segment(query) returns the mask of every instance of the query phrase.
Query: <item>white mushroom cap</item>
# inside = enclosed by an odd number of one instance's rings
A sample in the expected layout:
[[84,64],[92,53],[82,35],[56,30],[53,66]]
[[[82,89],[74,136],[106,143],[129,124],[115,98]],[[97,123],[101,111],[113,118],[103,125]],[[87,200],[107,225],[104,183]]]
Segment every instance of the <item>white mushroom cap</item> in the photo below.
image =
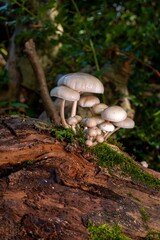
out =
[[92,137],[96,137],[97,136],[97,132],[95,128],[94,127],[92,128],[88,128],[86,132],[88,135],[88,136]]
[[109,107],[105,104],[103,103],[97,103],[99,104],[94,105],[92,109],[95,114],[99,114],[107,108]]
[[78,122],[77,118],[75,117],[70,117],[67,119],[67,123],[72,126],[72,125],[76,125]]
[[114,125],[121,128],[126,128],[131,129],[129,128],[134,128],[135,124],[135,123],[131,118],[127,117],[125,120],[118,122],[114,122]]
[[101,117],[106,120],[108,121],[115,122],[124,121],[122,120],[126,119],[127,115],[126,111],[121,107],[119,106],[112,106],[107,108],[101,113]]
[[50,92],[50,96],[54,97],[52,96],[56,97],[69,101],[78,101],[80,98],[80,94],[76,91],[68,87],[64,86],[60,86],[53,88]]
[[92,107],[96,104],[100,103],[100,101],[98,97],[92,95],[88,95],[86,96],[82,96],[78,102],[78,105],[82,107]]
[[69,87],[79,92],[85,92],[100,93],[104,93],[104,87],[100,80],[97,78],[89,74],[80,72],[76,72],[78,73],[70,73],[63,76],[58,80],[57,85],[64,85]]
[[85,122],[85,126],[90,127],[88,128],[95,127],[97,125],[96,120],[93,118],[87,118]]
[[88,140],[90,139],[86,140],[86,142],[85,142],[87,146],[92,146],[93,144],[92,140]]
[[105,121],[105,120],[100,117],[93,117],[95,120],[97,125],[98,125]]
[[75,115],[75,117],[79,123],[82,119],[82,117],[78,115]]
[[95,118],[94,117],[92,118],[83,118],[80,123],[84,126],[87,127],[91,128],[96,126],[97,124]]
[[148,163],[146,161],[142,161],[141,164],[143,167],[148,168]]
[[101,130],[106,132],[110,132],[114,131],[115,128],[113,124],[109,122],[106,122],[102,123],[98,126]]
[[98,135],[96,138],[97,142],[100,143],[104,142],[105,140],[103,136],[102,135]]
[[97,136],[102,134],[101,128],[100,130],[98,127],[97,127],[96,126]]

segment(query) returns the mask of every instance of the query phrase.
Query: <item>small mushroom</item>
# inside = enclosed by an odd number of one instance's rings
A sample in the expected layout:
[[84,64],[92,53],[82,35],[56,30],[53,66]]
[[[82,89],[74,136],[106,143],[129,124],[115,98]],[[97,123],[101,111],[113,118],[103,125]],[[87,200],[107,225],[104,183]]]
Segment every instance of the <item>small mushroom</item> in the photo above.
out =
[[88,138],[85,142],[86,145],[90,147],[91,146],[93,146],[93,144],[92,140],[89,139]]
[[75,117],[69,117],[67,120],[67,122],[71,127],[74,132],[76,132],[76,129],[75,129],[77,122],[78,124],[78,119]]
[[[78,101],[78,105],[84,108],[90,108],[94,106],[96,104],[100,103],[100,101],[98,97],[92,95],[88,95],[86,96],[81,96],[80,100]],[[92,109],[90,109],[91,111],[92,113]]]
[[78,122],[77,118],[75,117],[70,117],[67,119],[67,123],[72,126],[75,126]]
[[88,128],[87,131],[88,136],[92,137],[96,137],[97,136],[97,132],[95,128],[94,127],[92,128]]
[[103,137],[104,137],[105,141],[106,139],[106,138],[109,133],[114,131],[115,129],[114,125],[111,123],[106,121],[102,123],[98,126],[104,133],[105,133]]
[[104,122],[105,120],[100,117],[93,117],[93,119],[95,119],[97,125],[98,125]]
[[101,112],[105,110],[105,109],[109,107],[105,104],[103,103],[97,103],[99,104],[95,104],[92,108],[93,113],[97,114],[101,114]]
[[55,97],[62,99],[60,107],[60,114],[62,125],[66,128],[68,128],[69,127],[65,119],[64,109],[65,107],[65,100],[70,101],[75,102],[73,101],[78,101],[80,97],[80,94],[76,91],[65,86],[60,86],[53,88],[50,92],[50,96]]
[[135,124],[135,123],[131,118],[127,117],[126,119],[122,121],[112,123],[116,126],[116,127],[114,131],[108,134],[107,137],[108,138],[114,133],[121,128],[124,128],[129,129],[134,128]]
[[116,122],[123,121],[125,118],[126,120],[127,114],[126,112],[122,107],[118,106],[112,106],[107,108],[101,113],[101,117],[106,120],[112,122]]
[[81,116],[77,115],[75,115],[76,120],[77,118],[78,123],[81,122],[82,118]]
[[97,124],[96,120],[94,119],[96,118],[88,118],[84,121],[86,122],[84,123],[86,127],[87,127],[91,128],[96,126]]
[[103,143],[105,141],[104,136],[100,135],[99,134],[96,138],[96,141],[99,143]]
[[148,168],[148,163],[145,161],[141,161],[141,165],[146,168]]

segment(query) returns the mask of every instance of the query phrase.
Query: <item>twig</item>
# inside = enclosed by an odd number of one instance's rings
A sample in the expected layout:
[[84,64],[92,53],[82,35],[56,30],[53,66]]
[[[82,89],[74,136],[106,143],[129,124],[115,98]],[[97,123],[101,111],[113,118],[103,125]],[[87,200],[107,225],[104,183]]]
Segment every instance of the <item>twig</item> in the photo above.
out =
[[25,51],[27,54],[31,64],[34,71],[39,84],[40,92],[40,93],[44,107],[45,110],[47,114],[54,123],[59,124],[59,116],[58,116],[56,108],[50,96],[49,97],[48,89],[44,72],[40,63],[39,60],[35,47],[35,44],[32,38],[25,43]]

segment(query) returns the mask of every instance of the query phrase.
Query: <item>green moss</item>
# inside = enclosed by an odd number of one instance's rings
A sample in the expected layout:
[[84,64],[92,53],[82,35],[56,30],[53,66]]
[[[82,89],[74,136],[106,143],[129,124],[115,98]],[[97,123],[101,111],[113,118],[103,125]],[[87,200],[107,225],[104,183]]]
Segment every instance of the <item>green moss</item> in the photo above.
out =
[[144,226],[147,230],[149,228],[147,222],[148,224],[149,218],[150,218],[148,213],[147,212],[144,208],[141,208],[140,211],[141,216],[144,223]]
[[158,189],[160,189],[160,180],[157,179],[150,174],[144,171],[136,165],[135,161],[130,157],[128,157],[125,155],[114,150],[108,145],[104,143],[102,144],[97,144],[93,149],[92,147],[92,151],[95,155],[97,157],[98,163],[100,166],[107,167],[112,174],[114,173],[115,168],[120,168],[121,172],[126,175],[129,176],[135,181],[141,184]]
[[59,141],[65,141],[71,143],[76,142],[76,141],[83,146],[85,145],[85,141],[84,130],[82,128],[78,128],[76,129],[76,133],[70,128],[65,128],[61,126],[55,126],[57,127],[53,127],[51,131],[51,135],[57,139]]
[[160,240],[160,231],[152,230],[146,235],[145,240]]
[[32,160],[27,160],[25,163],[28,165],[33,165],[35,161],[31,159]]
[[74,143],[76,142],[80,144],[82,148],[88,149],[96,156],[98,163],[100,166],[107,167],[109,171],[113,174],[115,170],[119,168],[123,174],[129,176],[135,181],[146,186],[152,187],[158,189],[160,189],[160,180],[157,179],[150,174],[144,171],[136,165],[134,159],[123,154],[118,152],[105,143],[99,144],[98,144],[92,148],[87,148],[85,145],[85,138],[83,129],[79,128],[76,129],[76,133],[70,128],[64,128],[60,126],[56,127],[58,126],[52,128],[51,135],[60,141],[65,141],[70,143]]
[[140,211],[143,221],[146,223],[149,221],[149,215],[144,208],[141,208]]
[[53,127],[51,133],[52,136],[56,138],[56,139],[60,141],[64,141],[72,143],[74,140],[75,134],[71,128],[67,128],[67,129],[60,126],[56,127]]
[[118,139],[111,137],[106,141],[110,144],[112,144],[117,146],[120,150],[125,151],[125,146],[124,148],[123,144],[116,140]]
[[90,240],[131,240],[131,239],[124,235],[122,231],[120,226],[116,224],[112,227],[106,224],[104,224],[96,226],[95,225],[89,224],[88,229],[90,233]]
[[136,197],[130,192],[128,192],[127,195],[132,198],[139,202],[142,201],[140,199]]

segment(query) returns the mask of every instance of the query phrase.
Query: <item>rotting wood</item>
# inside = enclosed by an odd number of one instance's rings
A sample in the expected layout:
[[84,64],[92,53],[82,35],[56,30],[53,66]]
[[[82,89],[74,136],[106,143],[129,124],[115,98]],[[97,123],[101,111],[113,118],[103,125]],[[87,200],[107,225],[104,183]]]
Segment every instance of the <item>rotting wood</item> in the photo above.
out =
[[[116,176],[111,176],[106,169],[100,167],[93,161],[86,159],[84,154],[74,150],[70,152],[65,151],[65,143],[60,143],[50,135],[50,127],[43,127],[43,123],[35,119],[12,117],[0,117],[0,173],[1,177],[0,182],[0,204],[1,208],[0,215],[0,239],[27,239],[27,237],[34,239],[87,240],[89,236],[87,229],[87,225],[90,220],[95,224],[100,224],[107,223],[112,225],[115,222],[120,224],[127,235],[133,239],[143,239],[150,230],[155,230],[160,231],[160,192],[156,190],[136,183],[131,180]],[[33,161],[33,164],[22,163],[25,161]],[[152,174],[159,177],[159,174],[151,170]],[[144,212],[148,218],[145,219]],[[42,128],[37,127],[42,125]]]

